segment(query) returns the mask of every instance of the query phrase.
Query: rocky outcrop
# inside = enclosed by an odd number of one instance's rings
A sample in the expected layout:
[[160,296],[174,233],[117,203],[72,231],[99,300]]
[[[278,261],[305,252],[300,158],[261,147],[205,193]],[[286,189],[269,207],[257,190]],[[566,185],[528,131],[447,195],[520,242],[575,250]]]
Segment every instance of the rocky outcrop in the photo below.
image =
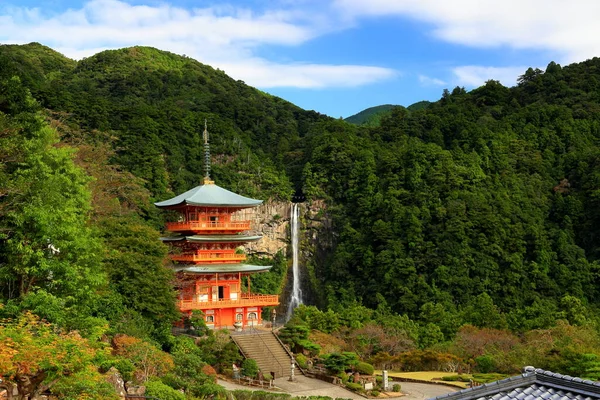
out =
[[260,206],[247,210],[246,213],[247,218],[251,220],[251,225],[253,228],[253,233],[258,233],[263,235],[262,239],[256,242],[246,244],[245,249],[248,255],[261,255],[273,257],[281,250],[285,252],[289,241],[290,202],[285,202],[267,201]]
[[120,398],[124,399],[126,395],[124,380],[119,372],[115,367],[111,367],[106,374],[106,379],[109,384],[115,389],[115,391]]
[[134,397],[144,398],[146,390],[146,387],[141,385],[137,385],[132,382],[127,382],[126,387],[127,397],[130,398],[136,398]]

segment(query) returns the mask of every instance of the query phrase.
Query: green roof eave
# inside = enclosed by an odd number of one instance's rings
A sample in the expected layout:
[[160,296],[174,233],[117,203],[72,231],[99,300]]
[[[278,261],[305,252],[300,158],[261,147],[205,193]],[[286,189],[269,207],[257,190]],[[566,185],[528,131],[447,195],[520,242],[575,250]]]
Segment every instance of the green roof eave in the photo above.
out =
[[196,187],[184,193],[170,199],[164,201],[153,203],[158,207],[162,208],[175,207],[185,205],[199,206],[228,207],[252,207],[260,205],[263,201],[242,196],[213,184],[205,184]]
[[204,274],[227,273],[248,273],[265,272],[272,268],[272,266],[267,266],[243,264],[223,264],[187,265],[177,264],[172,267],[177,272],[186,272]]
[[263,237],[259,235],[253,235],[249,236],[243,235],[195,235],[191,236],[183,236],[161,237],[161,240],[164,242],[186,241],[202,243],[210,243],[233,242],[253,242],[261,239]]

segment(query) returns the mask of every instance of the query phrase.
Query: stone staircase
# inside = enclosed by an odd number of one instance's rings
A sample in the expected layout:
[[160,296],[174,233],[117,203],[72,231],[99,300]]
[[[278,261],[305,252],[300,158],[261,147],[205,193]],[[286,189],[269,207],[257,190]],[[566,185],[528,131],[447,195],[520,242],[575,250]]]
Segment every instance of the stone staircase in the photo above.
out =
[[[248,331],[231,333],[231,337],[246,358],[254,359],[263,374],[275,372],[275,378],[286,377],[290,376],[291,357],[278,339],[275,334],[269,331],[263,331],[252,329]],[[301,373],[297,367],[295,373]]]

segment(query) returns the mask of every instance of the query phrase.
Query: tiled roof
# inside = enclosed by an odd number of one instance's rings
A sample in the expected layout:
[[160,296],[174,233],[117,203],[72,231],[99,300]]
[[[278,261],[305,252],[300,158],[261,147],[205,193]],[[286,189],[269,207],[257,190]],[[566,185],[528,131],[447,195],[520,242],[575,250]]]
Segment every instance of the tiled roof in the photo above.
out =
[[436,397],[436,400],[560,400],[600,400],[600,382],[596,382],[531,367],[525,367],[523,374],[498,381]]
[[173,198],[161,202],[153,203],[158,207],[174,207],[184,205],[203,206],[236,207],[252,207],[260,205],[263,201],[242,196],[211,183],[198,186],[188,191]]
[[192,242],[250,242],[257,241],[263,237],[259,235],[196,235],[190,236],[178,235],[180,236],[161,237],[160,239],[165,242],[169,242],[180,241],[186,240]]
[[254,265],[234,263],[230,264],[191,264],[189,265],[177,264],[173,266],[174,271],[179,272],[179,271],[200,274],[229,273],[251,273],[268,271],[273,266]]

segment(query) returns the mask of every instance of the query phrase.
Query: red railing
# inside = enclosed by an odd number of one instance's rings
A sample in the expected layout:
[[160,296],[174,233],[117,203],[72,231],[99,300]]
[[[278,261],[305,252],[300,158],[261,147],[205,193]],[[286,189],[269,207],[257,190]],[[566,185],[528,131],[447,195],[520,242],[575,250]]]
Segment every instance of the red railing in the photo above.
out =
[[217,301],[211,301],[201,302],[190,300],[182,300],[178,301],[179,308],[183,311],[199,309],[210,309],[227,308],[241,306],[273,306],[279,304],[278,295],[272,295],[254,294],[250,295],[244,294],[241,298],[236,300],[226,299],[221,299]]
[[188,221],[182,222],[167,222],[166,225],[167,230],[175,232],[176,231],[196,231],[207,230],[218,231],[229,230],[242,231],[250,229],[250,221],[221,222],[210,222]]
[[208,261],[218,263],[225,263],[230,262],[234,263],[239,262],[246,260],[246,254],[180,254],[178,255],[171,255],[171,259],[174,261],[189,262],[193,262]]

